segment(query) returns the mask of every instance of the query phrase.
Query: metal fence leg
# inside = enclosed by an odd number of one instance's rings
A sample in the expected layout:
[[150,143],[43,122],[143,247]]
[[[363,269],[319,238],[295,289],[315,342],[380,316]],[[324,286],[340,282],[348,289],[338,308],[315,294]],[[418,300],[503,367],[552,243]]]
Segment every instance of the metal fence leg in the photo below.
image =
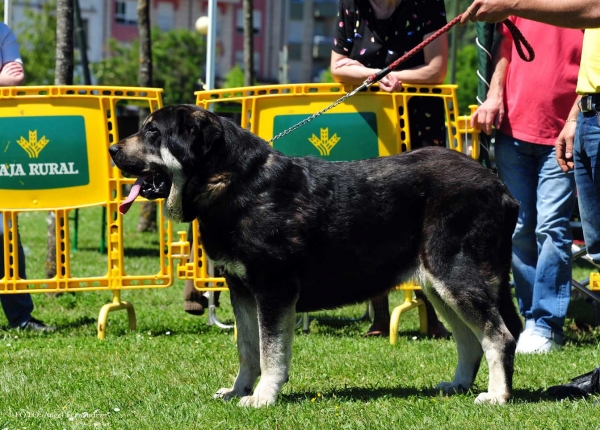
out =
[[[219,321],[216,315],[216,309],[214,295],[214,291],[208,291],[208,299],[209,303],[208,310],[208,319],[207,324],[210,326],[215,325],[220,328],[225,329],[231,329],[235,327],[234,325],[228,325],[223,323]],[[212,261],[208,260],[208,265],[207,269],[210,277],[214,277],[214,266]]]

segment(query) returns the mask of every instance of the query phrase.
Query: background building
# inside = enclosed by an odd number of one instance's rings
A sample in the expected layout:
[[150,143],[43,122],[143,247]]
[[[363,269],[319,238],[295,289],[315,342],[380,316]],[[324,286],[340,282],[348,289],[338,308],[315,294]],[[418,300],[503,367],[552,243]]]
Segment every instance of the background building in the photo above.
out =
[[[254,0],[254,61],[256,78],[259,83],[312,82],[318,79],[320,73],[328,68],[337,12],[338,0]],[[122,43],[129,43],[138,36],[137,23],[137,0],[116,1],[79,0],[81,14],[87,37],[88,58],[90,62],[96,62],[109,55],[106,48],[108,39],[112,38]],[[235,65],[243,67],[243,0],[217,0],[216,56],[215,73],[217,85]],[[150,0],[152,27],[156,26],[165,31],[182,28],[195,32],[195,22],[200,17],[208,14],[208,0]],[[41,5],[50,0],[12,0],[11,26],[25,20],[25,9],[41,9]]]

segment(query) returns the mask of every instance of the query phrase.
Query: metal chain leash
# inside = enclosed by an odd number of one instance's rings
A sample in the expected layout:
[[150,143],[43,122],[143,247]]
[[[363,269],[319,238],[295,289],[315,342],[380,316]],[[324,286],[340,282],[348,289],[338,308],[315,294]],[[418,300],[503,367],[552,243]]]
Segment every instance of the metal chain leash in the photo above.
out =
[[365,81],[362,85],[353,90],[352,92],[348,93],[320,111],[305,119],[273,137],[267,142],[271,143],[276,140],[286,135],[291,133],[324,113],[342,103],[350,97],[363,89],[367,88],[372,85],[376,81],[369,82]]

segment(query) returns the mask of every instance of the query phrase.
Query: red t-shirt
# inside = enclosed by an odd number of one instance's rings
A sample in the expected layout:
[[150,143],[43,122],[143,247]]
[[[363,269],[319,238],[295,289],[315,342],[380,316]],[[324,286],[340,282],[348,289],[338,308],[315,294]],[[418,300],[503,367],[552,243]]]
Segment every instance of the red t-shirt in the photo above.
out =
[[[517,139],[536,144],[554,145],[555,141],[563,127],[577,95],[575,91],[580,63],[583,34],[583,30],[565,29],[520,18],[510,17],[536,52],[533,62],[526,62],[520,58],[513,42],[511,58],[506,77],[504,100],[506,114],[500,128],[502,132]],[[511,34],[504,25],[500,25],[500,31],[503,35],[512,39]]]

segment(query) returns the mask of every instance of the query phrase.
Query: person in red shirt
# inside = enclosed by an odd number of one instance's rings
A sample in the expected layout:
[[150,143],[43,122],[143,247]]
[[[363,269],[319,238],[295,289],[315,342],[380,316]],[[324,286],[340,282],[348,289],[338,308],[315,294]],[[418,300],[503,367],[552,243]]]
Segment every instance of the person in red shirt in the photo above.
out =
[[494,69],[486,100],[473,114],[471,123],[487,134],[492,134],[492,127],[496,127],[495,160],[499,175],[520,203],[519,219],[513,237],[513,278],[520,311],[525,320],[525,329],[517,343],[517,353],[542,353],[559,349],[563,342],[563,326],[570,299],[572,262],[570,219],[575,202],[575,187],[573,174],[564,174],[556,161],[555,141],[567,121],[576,121],[570,115],[571,107],[577,98],[576,89],[583,37],[582,30],[565,29],[520,18],[510,18],[536,50],[536,60],[530,63],[521,60],[509,33],[503,25],[499,25],[500,39],[493,57]]

